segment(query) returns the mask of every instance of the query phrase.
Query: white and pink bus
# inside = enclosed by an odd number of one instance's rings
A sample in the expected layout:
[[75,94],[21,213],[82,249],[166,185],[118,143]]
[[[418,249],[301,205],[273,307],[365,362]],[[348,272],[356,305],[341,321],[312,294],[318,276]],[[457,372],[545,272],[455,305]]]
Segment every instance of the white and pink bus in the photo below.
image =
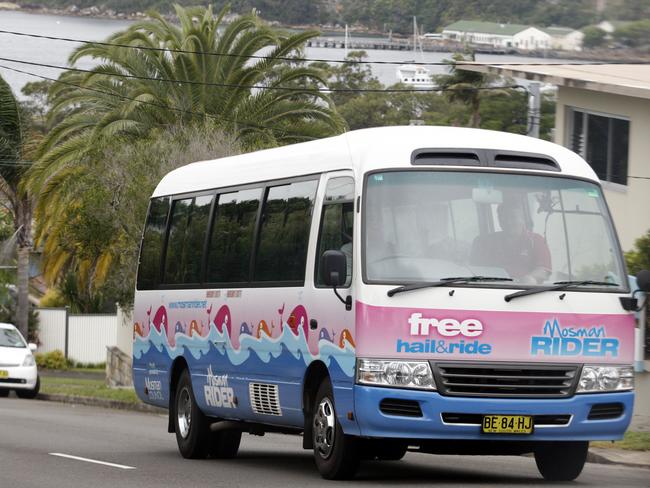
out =
[[[584,466],[589,441],[621,439],[632,417],[633,397],[634,305],[619,245],[598,178],[586,162],[567,148],[523,136],[471,129],[428,127],[392,127],[355,131],[327,139],[187,165],[165,176],[152,195],[141,247],[135,302],[133,370],[135,388],[142,401],[169,409],[169,432],[175,433],[180,453],[188,458],[236,456],[242,433],[276,432],[302,434],[303,448],[312,449],[321,476],[331,479],[353,477],[361,459],[400,459],[407,452],[470,454],[534,454],[539,471],[548,480],[576,479]],[[648,274],[640,275],[639,287],[649,288]]]

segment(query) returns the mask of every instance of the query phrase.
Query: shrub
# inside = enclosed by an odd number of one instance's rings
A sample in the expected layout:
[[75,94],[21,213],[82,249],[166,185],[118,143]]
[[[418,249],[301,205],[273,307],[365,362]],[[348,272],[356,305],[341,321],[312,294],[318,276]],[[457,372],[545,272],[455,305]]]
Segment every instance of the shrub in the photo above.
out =
[[71,365],[71,361],[65,358],[64,353],[60,350],[56,350],[46,353],[39,353],[35,354],[35,359],[38,367],[45,369],[51,369],[64,370],[68,369]]

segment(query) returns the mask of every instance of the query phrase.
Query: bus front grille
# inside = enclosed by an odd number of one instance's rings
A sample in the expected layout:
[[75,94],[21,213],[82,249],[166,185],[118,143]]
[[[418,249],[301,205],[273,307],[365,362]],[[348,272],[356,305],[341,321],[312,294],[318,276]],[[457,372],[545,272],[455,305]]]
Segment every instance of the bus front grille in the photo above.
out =
[[574,393],[579,375],[579,367],[575,365],[550,365],[528,364],[488,363],[470,363],[432,362],[432,369],[434,373],[439,394],[450,396],[514,397],[547,398],[569,397]]

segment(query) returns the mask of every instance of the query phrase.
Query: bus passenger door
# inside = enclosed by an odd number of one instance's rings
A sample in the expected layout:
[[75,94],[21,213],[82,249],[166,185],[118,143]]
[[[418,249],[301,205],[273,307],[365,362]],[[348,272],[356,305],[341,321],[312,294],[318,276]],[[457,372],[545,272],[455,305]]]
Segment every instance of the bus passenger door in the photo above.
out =
[[354,308],[347,310],[346,305],[339,300],[332,288],[326,287],[323,279],[320,260],[326,250],[337,250],[343,252],[346,257],[347,271],[346,285],[337,290],[343,298],[352,295],[354,281],[358,278],[353,275],[353,258],[357,256],[358,238],[354,236],[355,221],[355,185],[351,171],[324,174],[317,201],[321,204],[315,216],[318,220],[312,235],[312,247],[310,257],[314,272],[311,282],[306,284],[306,289],[311,291],[309,300],[309,345],[313,360],[321,360],[328,369],[334,390],[337,414],[344,427],[350,422],[345,414],[353,410],[352,399],[352,387],[354,380],[355,348],[355,325]]

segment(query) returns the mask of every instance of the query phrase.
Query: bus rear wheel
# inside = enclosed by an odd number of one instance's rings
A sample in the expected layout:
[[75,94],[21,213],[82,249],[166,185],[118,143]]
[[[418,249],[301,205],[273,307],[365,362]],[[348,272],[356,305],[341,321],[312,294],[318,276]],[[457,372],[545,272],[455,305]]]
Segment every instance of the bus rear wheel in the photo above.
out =
[[184,458],[195,459],[203,458],[207,457],[209,450],[210,433],[209,424],[205,416],[199,409],[193,394],[189,371],[186,368],[181,374],[176,386],[176,392],[174,402],[174,414],[175,430],[178,447],[181,454]]
[[315,462],[322,477],[326,479],[348,479],[354,477],[359,465],[359,452],[357,438],[345,435],[336,416],[332,386],[329,379],[324,379],[320,386],[312,410],[313,449]]
[[539,444],[535,449],[534,454],[535,460],[539,471],[546,480],[551,481],[571,481],[577,478],[581,473],[584,467],[587,457],[589,443],[585,442],[576,441],[574,442],[548,442]]

